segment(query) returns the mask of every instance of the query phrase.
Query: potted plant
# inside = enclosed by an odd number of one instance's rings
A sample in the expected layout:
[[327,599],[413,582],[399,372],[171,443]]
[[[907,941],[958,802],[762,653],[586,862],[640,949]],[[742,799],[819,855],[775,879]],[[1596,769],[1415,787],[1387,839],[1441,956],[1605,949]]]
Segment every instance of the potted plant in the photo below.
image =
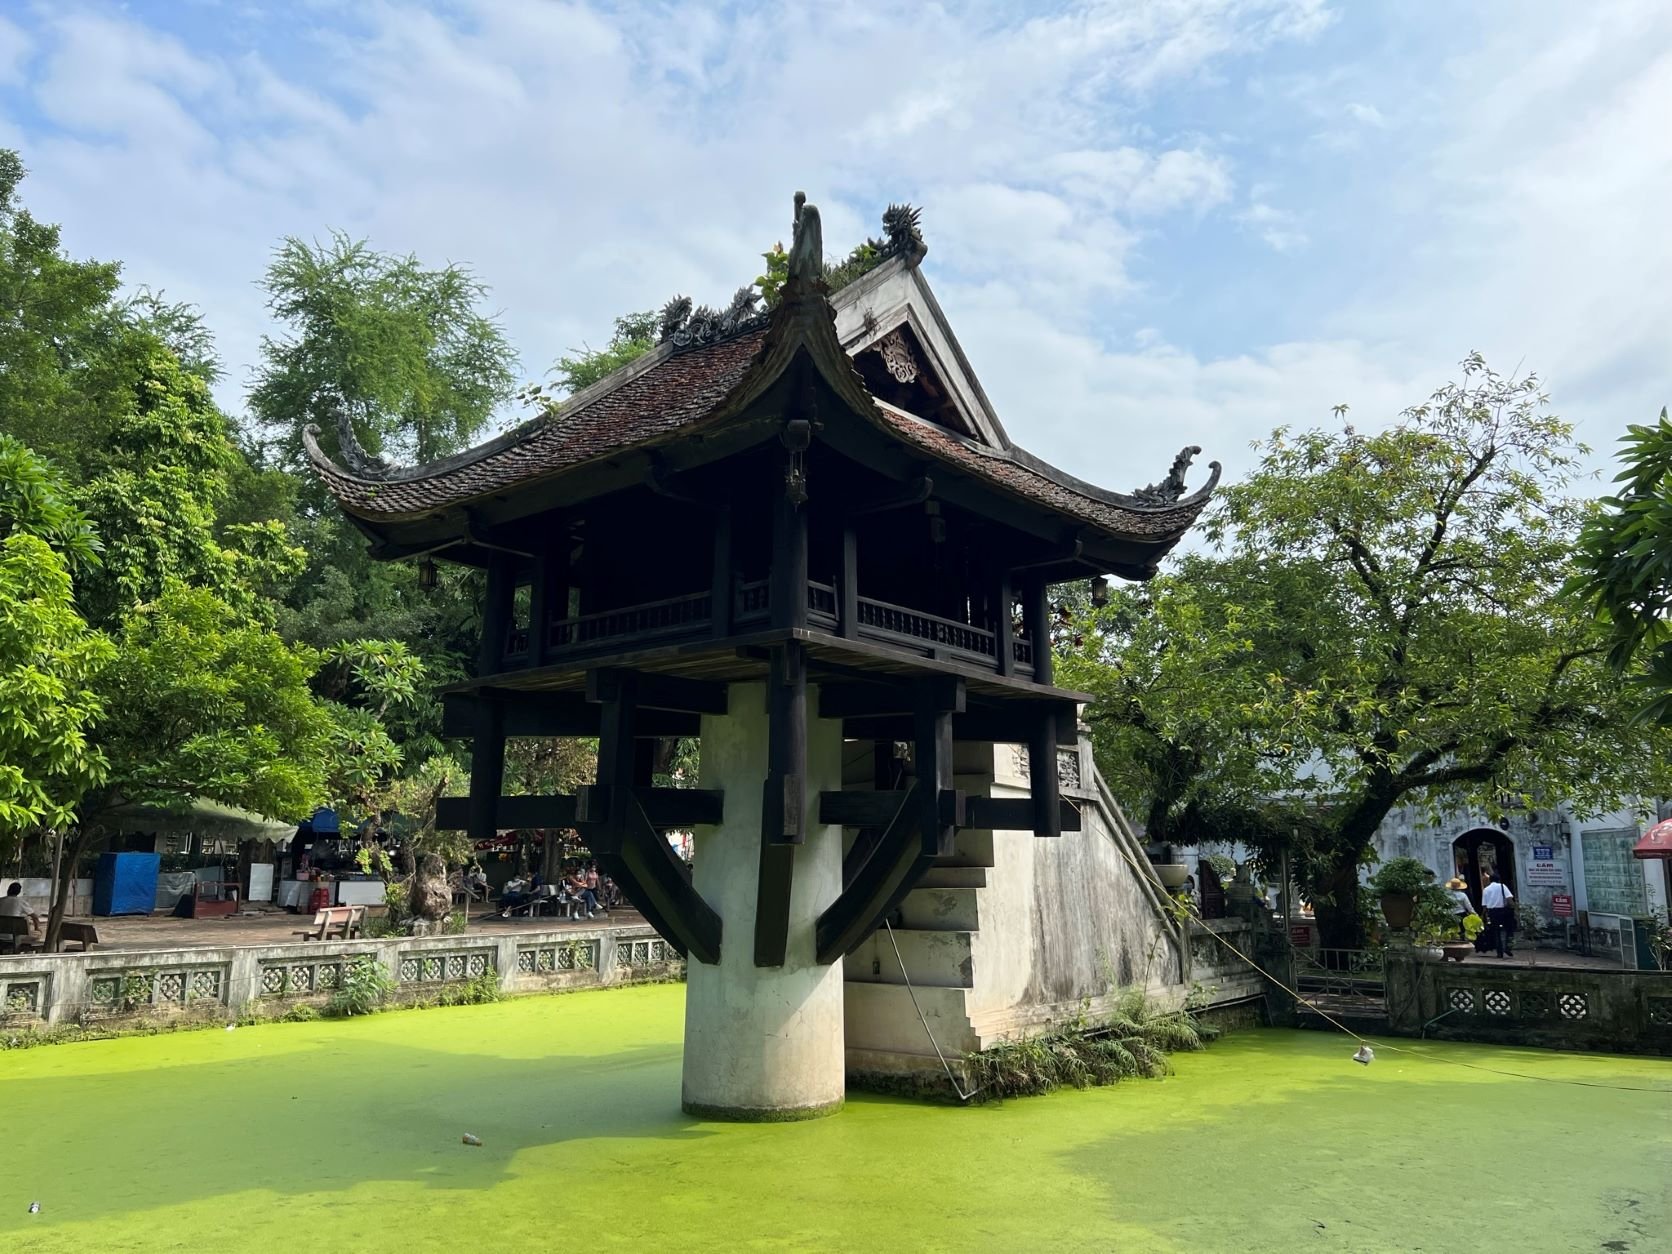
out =
[[[1459,920],[1456,901],[1447,890],[1433,883],[1426,883],[1417,894],[1412,927],[1423,956],[1436,961],[1450,959],[1460,962],[1473,950],[1473,939],[1482,925],[1478,916],[1472,914],[1463,919],[1463,940],[1458,936]],[[1473,930],[1468,926],[1468,919],[1474,919]]]
[[1153,855],[1151,859],[1153,868],[1161,884],[1169,891],[1182,888],[1189,877],[1188,865],[1175,860],[1173,848],[1169,843],[1160,846],[1159,854]]
[[1382,913],[1390,928],[1401,930],[1410,928],[1416,910],[1417,900],[1424,888],[1433,887],[1433,873],[1418,860],[1408,857],[1396,857],[1384,863],[1370,879],[1370,888],[1379,895]]

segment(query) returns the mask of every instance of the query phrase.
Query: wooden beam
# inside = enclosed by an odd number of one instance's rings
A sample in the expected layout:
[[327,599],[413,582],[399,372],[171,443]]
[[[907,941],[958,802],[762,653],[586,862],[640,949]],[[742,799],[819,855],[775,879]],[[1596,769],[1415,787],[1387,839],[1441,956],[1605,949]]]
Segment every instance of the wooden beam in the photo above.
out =
[[926,476],[919,476],[893,491],[878,495],[850,506],[846,512],[849,518],[888,511],[928,501],[934,490],[934,481]]
[[795,847],[805,842],[807,825],[806,765],[807,750],[807,711],[805,657],[803,645],[792,641],[774,649],[768,688],[769,727],[767,773],[763,788],[761,845],[758,865],[754,944],[754,962],[757,967],[782,967],[787,953],[790,902],[794,878]]
[[850,827],[882,827],[891,821],[905,798],[905,790],[858,790],[854,791],[826,791],[820,793],[818,814],[820,823]]
[[[999,703],[953,715],[953,732],[955,741],[997,743],[1028,743],[1041,716],[1040,705],[1045,703],[1020,701]],[[869,740],[911,740],[915,733],[913,719],[902,716],[876,716],[843,718],[843,734],[846,739]],[[1051,703],[1052,709],[1043,716],[1054,719],[1059,730],[1059,740],[1074,736],[1075,707],[1073,703]]]
[[[607,821],[611,792],[592,792],[587,793],[586,817],[582,819],[582,803],[579,795],[551,794],[500,797],[494,821],[495,829],[574,827],[579,823]],[[653,826],[663,830],[718,824],[723,820],[723,793],[715,790],[635,787],[630,794],[642,805]],[[468,798],[446,797],[438,801],[436,829],[453,830],[468,828]]]
[[645,915],[660,918],[668,930],[663,934],[687,955],[712,966],[719,963],[723,921],[694,888],[689,871],[673,852],[666,839],[657,831],[636,799],[631,799],[622,849],[617,856],[623,875],[618,881],[633,901],[651,907]]
[[[996,798],[970,795],[965,802],[965,827],[979,830],[1031,831],[1036,829],[1036,806],[1032,798]],[[1066,833],[1082,831],[1080,811],[1069,800],[1059,799],[1059,828]]]
[[[588,703],[580,693],[490,689],[503,708],[506,737],[598,736],[601,717],[599,704]],[[636,722],[637,734],[644,737],[696,736],[700,731],[700,715],[661,710],[642,711]],[[442,734],[444,738],[465,738],[474,734],[478,696],[471,693],[449,693],[443,695]]]
[[913,714],[920,703],[922,686],[926,684],[931,687],[930,698],[939,708],[960,714],[965,712],[967,704],[966,682],[960,675],[939,675],[903,682],[828,683],[820,685],[818,711],[819,718],[845,718]]
[[588,671],[586,678],[586,700],[601,703],[615,700],[630,678],[634,704],[640,707],[688,713],[726,714],[728,707],[728,684],[647,672],[632,672],[615,668],[597,668]]
[[472,841],[490,841],[495,836],[498,802],[503,790],[505,738],[503,708],[496,700],[488,699],[478,703],[472,753],[466,829]]
[[925,851],[918,831],[921,812],[920,784],[907,790],[868,857],[839,897],[819,916],[815,928],[816,959],[823,964],[834,963],[863,943],[933,864],[936,856]]

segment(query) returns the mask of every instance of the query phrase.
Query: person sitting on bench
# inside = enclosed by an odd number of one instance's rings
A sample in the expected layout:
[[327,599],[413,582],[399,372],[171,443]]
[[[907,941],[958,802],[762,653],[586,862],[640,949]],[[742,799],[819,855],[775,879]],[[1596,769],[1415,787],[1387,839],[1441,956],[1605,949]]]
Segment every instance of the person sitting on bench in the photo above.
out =
[[538,895],[541,884],[541,878],[536,874],[527,880],[517,877],[507,883],[499,901],[501,917],[509,917],[511,911],[524,905]]
[[43,917],[33,910],[22,895],[22,886],[20,882],[14,881],[0,900],[0,915],[27,919],[32,932],[38,931],[42,927]]

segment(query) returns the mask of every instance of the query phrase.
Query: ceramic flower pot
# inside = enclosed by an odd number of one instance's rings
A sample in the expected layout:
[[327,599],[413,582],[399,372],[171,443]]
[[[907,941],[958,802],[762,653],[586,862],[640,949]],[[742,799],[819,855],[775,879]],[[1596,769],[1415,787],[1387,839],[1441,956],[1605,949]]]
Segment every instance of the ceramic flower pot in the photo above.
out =
[[1463,962],[1470,953],[1474,952],[1474,943],[1466,941],[1447,942],[1443,947],[1444,958],[1459,963]]
[[1157,863],[1152,865],[1161,883],[1165,888],[1174,889],[1183,887],[1188,876],[1188,865],[1181,863]]
[[1400,930],[1408,928],[1412,921],[1416,905],[1416,898],[1414,894],[1400,893],[1388,893],[1381,896],[1380,905],[1384,918],[1390,928]]

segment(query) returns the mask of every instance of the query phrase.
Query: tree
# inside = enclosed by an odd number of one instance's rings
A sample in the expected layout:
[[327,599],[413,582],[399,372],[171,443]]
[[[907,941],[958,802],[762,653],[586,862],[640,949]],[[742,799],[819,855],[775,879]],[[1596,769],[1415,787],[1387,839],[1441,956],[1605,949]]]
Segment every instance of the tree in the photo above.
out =
[[1287,844],[1329,947],[1359,945],[1359,867],[1372,857],[1374,833],[1396,804],[1527,806],[1565,801],[1600,810],[1665,787],[1666,743],[1632,721],[1630,703],[1604,663],[1607,642],[1592,616],[1562,591],[1585,506],[1566,493],[1580,451],[1532,377],[1507,381],[1474,356],[1463,363],[1463,376],[1379,434],[1276,431],[1249,479],[1223,490],[1205,525],[1221,556],[1191,558],[1151,587],[1117,596],[1087,624],[1083,653],[1064,665],[1064,682],[1098,691],[1099,746],[1109,772],[1146,800],[1152,839],[1243,839],[1272,853]]
[[333,720],[309,687],[320,658],[311,650],[289,646],[268,628],[241,619],[234,609],[210,591],[171,581],[156,598],[129,613],[117,634],[115,655],[99,676],[97,691],[103,710],[94,740],[106,763],[103,779],[80,797],[76,806],[77,829],[54,896],[47,943],[55,948],[75,864],[103,835],[110,811],[133,802],[181,809],[199,797],[272,815],[307,813],[325,795],[333,744]]
[[263,362],[249,402],[253,414],[277,440],[283,464],[301,470],[301,430],[310,423],[321,426],[323,445],[334,455],[350,457],[357,451],[340,447],[341,419],[368,454],[424,463],[464,448],[484,429],[497,405],[509,397],[515,376],[515,355],[497,322],[477,309],[488,290],[460,265],[428,270],[414,257],[378,253],[366,243],[336,232],[324,245],[290,237],[281,243],[265,279],[269,310],[289,331],[262,341]]
[[656,346],[657,315],[653,310],[616,317],[612,335],[606,346],[597,350],[586,347],[559,358],[554,369],[558,383],[565,394],[572,395],[629,364]]
[[1655,426],[1631,425],[1621,442],[1623,468],[1614,480],[1623,487],[1600,501],[1598,511],[1586,521],[1580,540],[1580,566],[1570,590],[1600,612],[1612,630],[1610,660],[1618,672],[1631,673],[1644,698],[1643,717],[1662,724],[1672,724],[1672,538],[1672,424],[1664,407]]
[[22,837],[42,826],[66,826],[82,793],[102,782],[106,764],[88,734],[102,710],[95,684],[113,652],[107,639],[89,628],[74,607],[70,560],[85,563],[96,559],[96,539],[68,500],[68,490],[53,467],[14,440],[0,435],[0,860],[14,861]]

